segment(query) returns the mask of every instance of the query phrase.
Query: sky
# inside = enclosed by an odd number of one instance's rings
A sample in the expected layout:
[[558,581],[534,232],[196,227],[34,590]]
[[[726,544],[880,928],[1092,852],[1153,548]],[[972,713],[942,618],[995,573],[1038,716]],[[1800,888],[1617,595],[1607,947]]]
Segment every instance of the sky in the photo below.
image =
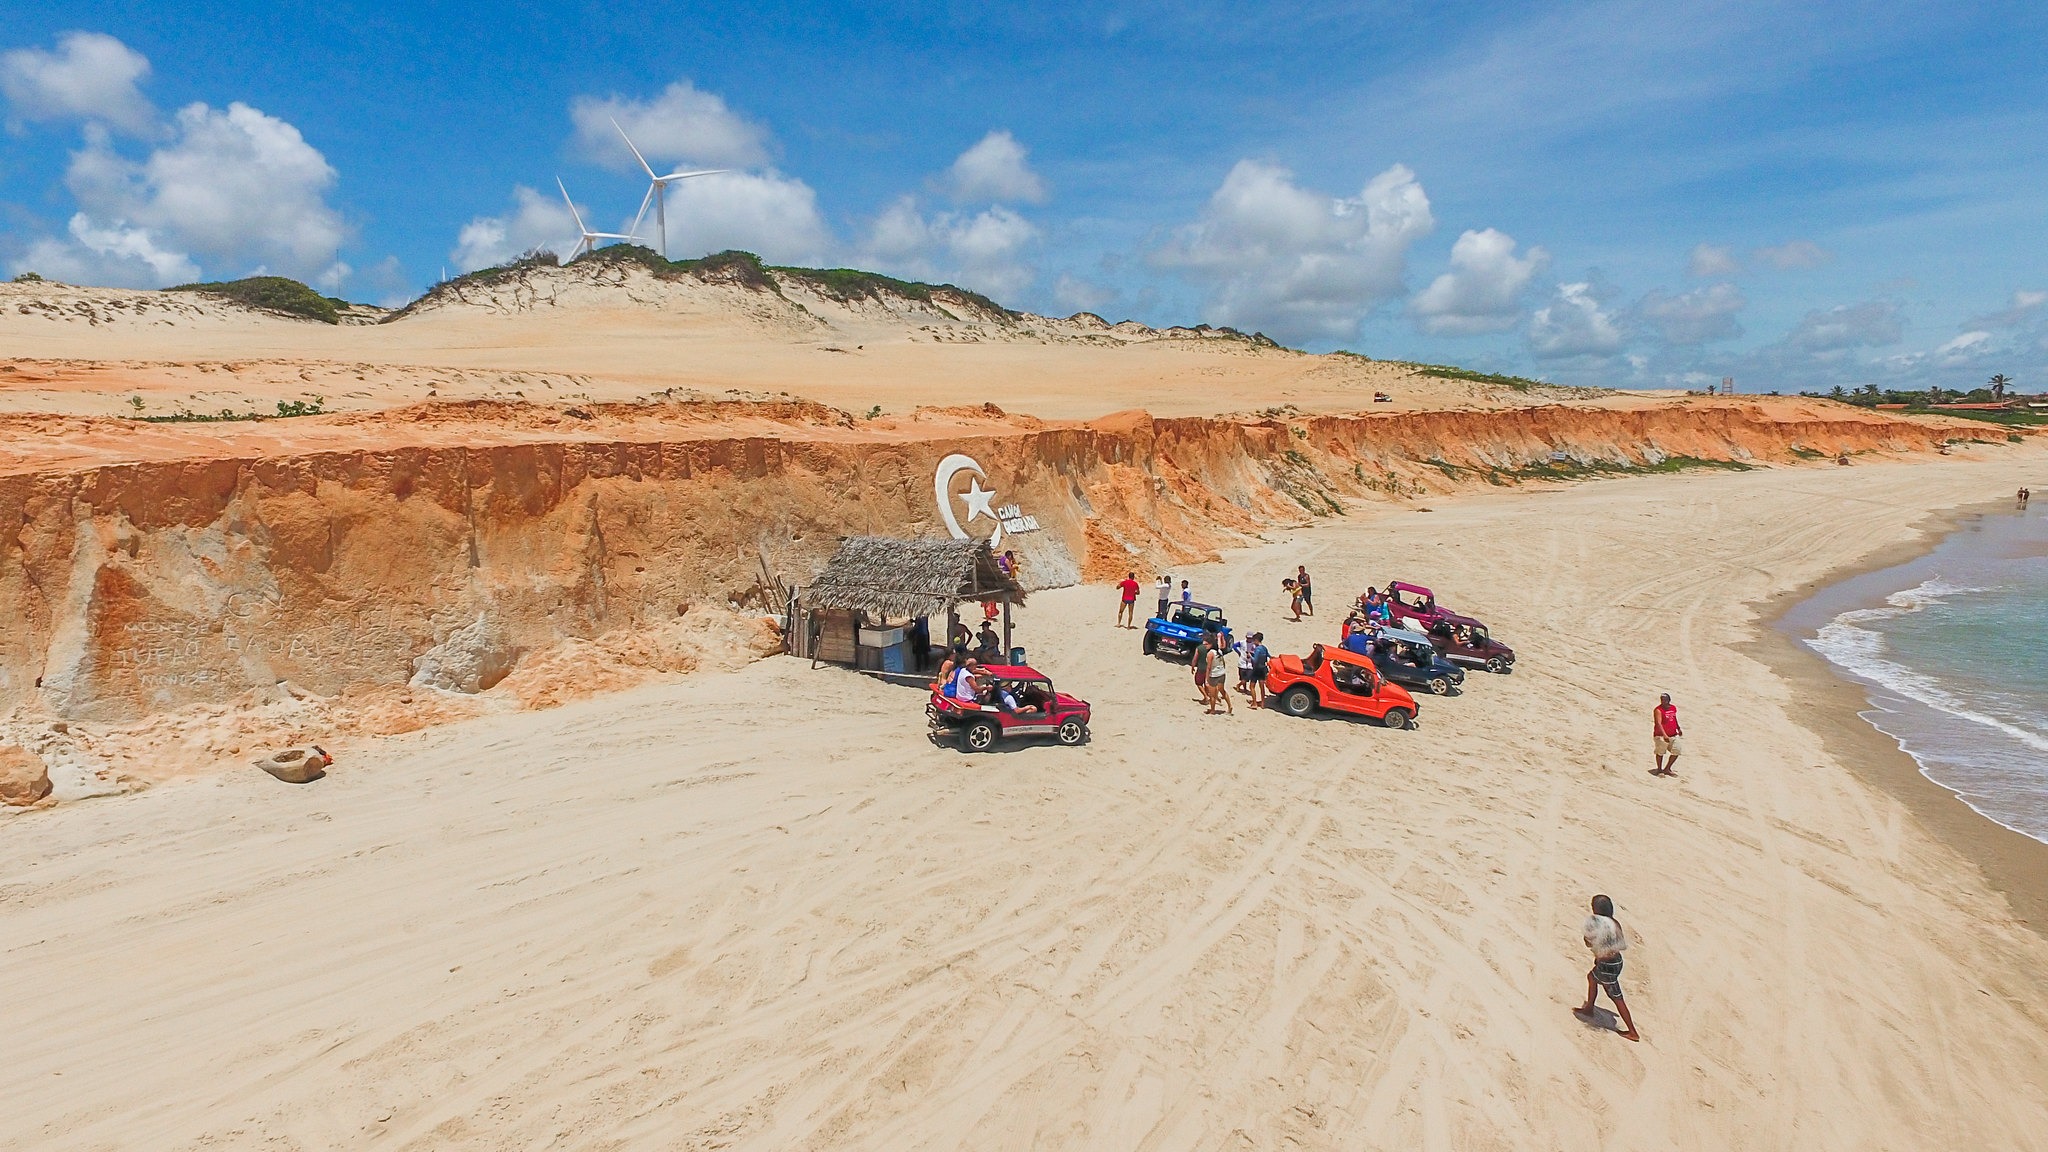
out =
[[651,211],[634,227],[649,185],[613,120],[660,171],[719,169],[668,186],[666,240],[673,259],[744,247],[775,263],[856,267],[965,286],[1027,311],[1231,326],[1299,346],[1619,387],[1700,387],[1732,376],[1743,391],[1979,386],[1996,371],[2028,391],[2048,391],[2048,12],[2040,3],[1385,3],[791,4],[675,2],[633,10],[576,4],[79,3],[19,9],[0,33],[0,268],[76,283],[147,287],[272,272],[351,299],[397,305],[442,278],[546,247],[567,255],[580,233],[556,181],[592,231],[656,235]]

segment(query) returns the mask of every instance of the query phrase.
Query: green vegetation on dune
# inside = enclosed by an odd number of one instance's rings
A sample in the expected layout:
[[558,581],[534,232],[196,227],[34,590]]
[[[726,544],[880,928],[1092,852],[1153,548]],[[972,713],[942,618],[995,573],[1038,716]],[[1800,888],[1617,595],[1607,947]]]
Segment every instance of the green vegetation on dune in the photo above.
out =
[[271,419],[321,415],[325,413],[324,398],[315,396],[311,401],[296,400],[278,401],[274,415],[222,409],[214,413],[202,413],[181,409],[168,414],[142,415],[143,403],[140,397],[135,397],[129,402],[135,406],[136,414],[127,418],[141,422],[156,423],[204,423],[258,421]]
[[1571,480],[1610,476],[1668,474],[1700,469],[1735,471],[1751,471],[1752,465],[1737,460],[1715,460],[1678,455],[1665,457],[1654,463],[1642,464],[1601,461],[1580,461],[1568,459],[1535,463],[1516,469],[1488,469],[1486,479],[1495,484],[1535,480]]
[[256,276],[233,281],[184,284],[172,287],[169,291],[193,292],[222,299],[250,308],[330,324],[339,324],[341,312],[350,306],[347,301],[321,295],[303,283],[280,276]]
[[1458,380],[1506,387],[1519,392],[1528,392],[1536,388],[1554,388],[1559,386],[1548,382],[1521,377],[1490,373],[1483,373],[1454,366],[1408,363],[1409,367],[1421,375],[1445,379]]

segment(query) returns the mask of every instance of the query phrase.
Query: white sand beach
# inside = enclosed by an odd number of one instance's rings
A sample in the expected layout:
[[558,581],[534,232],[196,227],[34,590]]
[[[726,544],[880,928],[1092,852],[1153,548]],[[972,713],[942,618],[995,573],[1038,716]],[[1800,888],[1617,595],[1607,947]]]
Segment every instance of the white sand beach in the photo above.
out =
[[[293,789],[247,768],[21,816],[0,824],[0,1027],[11,1088],[0,1128],[4,1148],[863,1149],[1562,1148],[2048,1148],[2048,926],[2023,924],[1973,860],[1823,744],[1815,704],[1754,656],[1759,605],[1915,538],[1929,515],[2041,479],[2041,451],[2000,449],[1992,458],[1650,477],[1473,495],[1338,519],[1180,574],[1283,652],[1335,636],[1342,597],[1392,577],[1425,582],[1519,649],[1519,672],[1472,676],[1462,697],[1424,700],[1419,731],[1264,713],[1202,717],[1182,668],[1141,657],[1101,586],[1039,593],[1020,617],[1033,662],[1097,709],[1093,744],[970,756],[926,742],[920,693],[782,657],[578,703],[346,746],[328,779]],[[1589,896],[1610,892],[1634,941],[1624,978],[1642,1044],[1575,1020],[1587,962],[1577,929]],[[1690,742],[1675,782],[1648,777],[1647,712],[1659,690],[1677,697]],[[1324,615],[1289,625],[1277,584],[1299,562],[1314,573]]]

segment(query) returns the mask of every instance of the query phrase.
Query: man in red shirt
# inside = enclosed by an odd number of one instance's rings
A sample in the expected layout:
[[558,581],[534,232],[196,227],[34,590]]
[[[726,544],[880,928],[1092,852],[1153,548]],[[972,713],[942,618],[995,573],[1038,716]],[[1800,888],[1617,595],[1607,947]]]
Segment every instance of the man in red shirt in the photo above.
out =
[[1669,693],[1660,696],[1660,704],[1653,709],[1653,748],[1657,766],[1650,771],[1652,775],[1675,776],[1675,763],[1682,749],[1682,733],[1679,725],[1676,708]]
[[1135,628],[1135,606],[1140,587],[1135,578],[1135,572],[1130,572],[1117,586],[1121,594],[1121,601],[1117,618],[1119,626]]

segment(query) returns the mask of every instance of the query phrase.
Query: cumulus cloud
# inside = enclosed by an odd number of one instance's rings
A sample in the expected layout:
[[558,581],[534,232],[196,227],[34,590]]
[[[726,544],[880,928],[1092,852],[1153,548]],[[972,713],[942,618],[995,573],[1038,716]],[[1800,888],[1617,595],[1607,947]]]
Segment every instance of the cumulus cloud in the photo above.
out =
[[2001,329],[2022,327],[2043,314],[2044,305],[2048,305],[2048,291],[2017,290],[2013,294],[2006,309],[1968,320],[1967,327]]
[[536,249],[545,249],[566,257],[581,237],[566,203],[557,197],[542,194],[524,185],[513,189],[514,207],[503,215],[475,217],[460,230],[455,248],[449,254],[450,261],[461,273],[500,264]]
[[199,280],[200,270],[184,253],[166,248],[149,230],[120,223],[100,225],[83,213],[76,213],[68,223],[69,242],[48,236],[34,241],[14,264],[14,272],[32,271],[61,282],[124,287],[160,287]]
[[988,202],[1017,201],[1040,203],[1047,199],[1047,190],[1041,178],[1028,164],[1027,151],[1008,130],[995,130],[957,157],[940,184],[953,199],[964,202]]
[[1036,279],[1036,272],[1023,258],[1040,233],[1031,222],[1010,209],[999,205],[978,213],[924,213],[913,197],[903,196],[876,218],[862,244],[862,260],[878,269],[923,280],[946,280],[987,294],[1001,301],[1014,298]]
[[635,170],[639,167],[612,124],[616,120],[651,164],[691,163],[712,166],[751,167],[768,161],[771,138],[766,128],[733,112],[719,95],[700,90],[687,80],[678,80],[651,100],[640,101],[614,95],[609,97],[577,96],[570,104],[576,149],[588,158],[618,170]]
[[0,53],[0,93],[5,93],[12,120],[97,120],[138,135],[148,133],[156,116],[150,103],[141,93],[137,84],[150,73],[150,61],[114,37],[102,33],[72,32],[59,36],[55,49],[26,48]]
[[1561,283],[1552,298],[1532,314],[1529,333],[1530,350],[1540,359],[1610,356],[1620,349],[1624,338],[1613,317],[1602,308],[1589,282]]
[[1375,305],[1402,292],[1408,248],[1435,226],[1427,196],[1411,170],[1398,164],[1375,176],[1356,197],[1334,198],[1299,187],[1288,170],[1246,159],[1231,170],[1199,218],[1150,255],[1153,263],[1210,288],[1205,312],[1212,322],[1262,330],[1287,340],[1355,337],[1360,321]]
[[[771,172],[757,173],[728,172],[671,184],[667,194],[667,231],[671,258],[682,259],[733,248],[751,251],[774,263],[807,264],[823,262],[834,248],[832,235],[817,205],[816,192],[803,181]],[[652,220],[642,223],[641,235],[652,236]]]
[[1669,344],[1693,345],[1740,336],[1743,330],[1734,315],[1746,306],[1746,299],[1732,283],[1721,283],[1694,289],[1672,297],[1656,289],[1644,296],[1634,310],[1636,317]]
[[1831,259],[1832,255],[1813,242],[1806,240],[1794,240],[1781,245],[1755,249],[1751,256],[1759,262],[1780,270],[1802,270],[1817,267]]
[[238,102],[223,110],[197,103],[180,110],[163,132],[169,139],[138,163],[117,151],[107,130],[96,122],[86,124],[84,147],[73,154],[65,179],[80,209],[68,228],[69,239],[47,238],[33,245],[33,258],[50,266],[84,270],[92,283],[170,282],[194,278],[200,265],[227,266],[219,274],[243,274],[258,268],[312,280],[332,269],[348,229],[324,199],[337,174],[292,125]]
[[1409,310],[1424,331],[1441,335],[1468,335],[1507,330],[1520,320],[1524,292],[1534,276],[1547,264],[1548,254],[1539,247],[1531,247],[1522,258],[1515,255],[1516,241],[1505,233],[1492,229],[1464,232],[1453,246],[1449,269],[1414,297]]
[[1904,323],[1901,306],[1895,301],[1875,300],[1852,305],[1841,305],[1829,309],[1809,311],[1783,341],[1784,347],[1796,351],[1824,355],[1838,354],[1856,348],[1882,346],[1898,342],[1902,338]]
[[1740,265],[1732,250],[1728,247],[1703,242],[1693,247],[1688,259],[1688,275],[1697,278],[1708,278],[1732,276],[1740,272]]
[[1964,333],[1937,347],[1934,351],[1935,356],[1967,356],[1985,350],[1991,339],[1991,333],[1980,330]]

